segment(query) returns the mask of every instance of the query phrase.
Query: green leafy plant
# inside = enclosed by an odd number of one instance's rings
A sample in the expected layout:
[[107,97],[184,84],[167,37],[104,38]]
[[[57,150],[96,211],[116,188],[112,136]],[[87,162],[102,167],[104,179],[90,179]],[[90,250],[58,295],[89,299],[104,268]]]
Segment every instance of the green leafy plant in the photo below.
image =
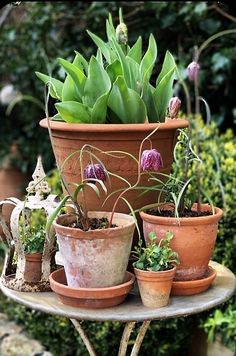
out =
[[142,123],[146,121],[153,122],[165,122],[166,113],[169,100],[172,96],[176,69],[175,60],[169,51],[166,52],[162,68],[156,79],[155,87],[149,82],[157,59],[157,46],[154,36],[150,33],[148,48],[143,56],[142,51],[142,39],[140,35],[132,47],[128,46],[128,31],[123,19],[121,8],[119,14],[120,23],[115,30],[111,14],[106,22],[107,42],[103,41],[100,37],[89,31],[87,32],[98,48],[96,54],[87,61],[81,53],[77,52],[72,63],[62,58],[57,60],[66,73],[65,82],[39,72],[35,73],[50,89],[50,95],[55,99],[61,101],[55,104],[58,113],[52,118],[72,123],[76,122],[83,123]]
[[150,241],[146,247],[142,247],[142,242],[143,241],[139,240],[138,246],[135,246],[135,256],[139,259],[133,263],[134,267],[142,270],[151,271],[164,271],[172,268],[174,264],[178,264],[179,262],[178,254],[171,249],[169,245],[170,245],[170,241],[173,237],[173,232],[168,232],[165,238],[161,239],[157,245],[156,240],[157,238],[155,232],[150,232],[148,237]]
[[38,210],[33,210],[30,217],[30,221],[26,223],[25,219],[22,215],[21,217],[19,230],[20,228],[20,236],[22,240],[24,247],[25,254],[26,253],[43,253],[45,239],[46,233],[45,234],[46,221],[46,217],[45,213],[41,210],[37,209]]

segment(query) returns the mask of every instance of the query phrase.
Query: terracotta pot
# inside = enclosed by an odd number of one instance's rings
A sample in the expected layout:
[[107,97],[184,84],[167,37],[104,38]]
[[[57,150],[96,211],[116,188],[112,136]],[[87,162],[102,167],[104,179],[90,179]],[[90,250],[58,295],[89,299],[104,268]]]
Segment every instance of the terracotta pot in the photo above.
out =
[[[119,227],[104,229],[90,230],[85,232],[79,229],[66,226],[70,222],[74,221],[74,216],[67,215],[63,215],[58,218],[54,224],[58,241],[60,254],[65,270],[68,286],[74,288],[97,288],[114,286],[123,283],[128,263],[132,242],[135,225],[133,217],[125,214],[118,213],[114,214],[113,223]],[[106,217],[110,218],[110,213],[104,212],[90,212],[88,217],[95,217],[99,218]]]
[[50,285],[53,291],[56,293],[63,304],[73,306],[71,307],[90,308],[96,309],[101,308],[105,308],[117,305],[123,302],[126,297],[132,288],[135,280],[135,276],[132,273],[126,272],[124,280],[122,284],[116,286],[103,288],[73,288],[68,286],[67,283],[64,268],[62,268],[52,273],[49,277]]
[[31,282],[33,283],[38,282],[41,280],[42,268],[42,253],[29,253],[25,254],[25,256],[26,261],[25,262],[25,269],[24,278],[26,282]]
[[[86,143],[99,148],[104,151],[118,150],[128,152],[137,158],[141,141],[158,126],[155,124],[78,124],[50,121],[50,125],[52,132],[52,138],[55,150],[56,159],[59,166],[61,166],[65,159],[72,153],[82,148]],[[161,171],[165,173],[170,173],[173,160],[173,148],[176,141],[178,128],[184,128],[188,126],[188,120],[176,119],[178,120],[169,120],[164,123],[160,123],[157,131],[151,138],[154,146],[162,155],[164,167]],[[94,151],[98,158],[101,159],[107,169],[112,172],[123,177],[132,184],[136,182],[137,178],[137,163],[129,157],[115,159],[109,156]],[[103,202],[106,196],[101,192],[100,200],[93,191],[88,189],[86,193],[87,205],[89,211],[98,211],[102,210],[111,211],[116,195],[112,198],[102,207]],[[67,182],[80,182],[80,169],[78,160],[78,156],[74,156],[64,167],[64,175]],[[126,196],[128,200],[132,205],[133,209],[139,208],[152,202],[152,192],[138,197],[140,190],[135,190],[129,192]],[[127,187],[127,183],[125,183],[115,177],[111,177],[111,188],[107,183],[108,194],[111,192],[123,187]],[[125,213],[130,212],[126,204],[121,200],[117,207],[116,211]],[[143,175],[140,186],[153,184],[147,182],[147,176]],[[42,127],[47,128],[47,120],[44,119],[39,122]],[[144,149],[150,148],[150,143],[148,142],[144,145]]]
[[[152,231],[156,233],[157,237],[157,244],[160,240],[160,239],[165,237],[167,231],[171,231],[174,236],[170,243],[171,248],[179,254],[180,263],[177,267],[175,278],[175,280],[191,280],[200,279],[204,277],[208,267],[209,262],[213,252],[217,235],[218,223],[224,212],[219,208],[215,208],[215,214],[207,216],[198,217],[178,218],[180,219],[150,215],[144,212],[140,212],[140,215],[143,221],[143,231],[146,244],[148,241],[148,234]],[[202,206],[202,210],[207,211],[211,211],[210,205],[204,204]]]
[[141,269],[134,268],[135,275],[137,279],[139,289],[142,301],[142,302],[146,307],[157,308],[163,307],[168,304],[171,288],[174,276],[176,272],[176,267],[173,267],[172,269],[164,271],[158,271],[156,272],[140,270]]

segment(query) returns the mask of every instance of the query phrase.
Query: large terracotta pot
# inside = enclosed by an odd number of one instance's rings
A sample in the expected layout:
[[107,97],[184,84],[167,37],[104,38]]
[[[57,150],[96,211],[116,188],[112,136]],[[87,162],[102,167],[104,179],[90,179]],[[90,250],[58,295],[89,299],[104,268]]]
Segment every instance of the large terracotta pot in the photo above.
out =
[[172,284],[174,276],[176,272],[176,268],[175,265],[172,269],[164,271],[156,271],[158,272],[139,270],[141,269],[134,268],[135,276],[136,276],[140,293],[143,304],[147,307],[156,308],[165,307],[168,303]]
[[[104,151],[110,151],[112,150],[129,152],[137,158],[141,141],[159,125],[159,127],[155,134],[151,137],[153,145],[162,155],[164,167],[161,171],[165,173],[170,173],[173,160],[173,148],[176,142],[178,128],[184,128],[188,126],[188,120],[177,119],[175,120],[169,120],[165,123],[155,124],[78,124],[59,122],[50,120],[50,124],[57,163],[60,167],[65,159],[72,153],[82,148],[86,143],[99,148]],[[123,177],[132,184],[136,182],[137,178],[137,165],[132,159],[128,157],[116,159],[103,154],[99,154],[95,151],[93,152],[101,159],[108,170]],[[97,211],[102,210],[111,211],[115,200],[112,196],[103,207],[101,207],[106,196],[102,192],[100,200],[90,188],[86,193],[87,206],[90,211]],[[64,175],[67,182],[73,182],[77,183],[81,181],[80,176],[80,169],[78,156],[75,156],[67,162],[64,168]],[[152,202],[153,198],[151,193],[145,194],[139,197],[141,190],[135,190],[128,193],[126,197],[134,209],[139,208]],[[107,183],[108,193],[122,187],[127,187],[127,184],[114,177],[111,177],[111,187]],[[119,201],[116,211],[126,213],[130,210],[123,201]],[[140,186],[148,185],[147,176],[143,175]],[[47,128],[47,119],[40,120],[40,126]],[[151,148],[148,142],[144,145],[144,149]]]
[[[114,228],[91,230],[85,232],[77,228],[72,228],[65,225],[75,220],[75,216],[71,215],[61,215],[54,223],[58,241],[60,254],[64,267],[67,280],[68,286],[74,288],[94,288],[109,287],[118,285],[124,282],[125,275],[131,250],[132,241],[135,225],[133,217],[125,214],[115,213],[112,223],[118,226]],[[111,213],[105,212],[90,212],[88,217],[95,217],[99,218],[106,217],[109,219]]]
[[[215,208],[215,214],[206,216],[198,217],[179,218],[179,219],[169,217],[155,216],[142,212],[139,213],[143,221],[143,230],[146,243],[148,242],[148,234],[152,231],[156,233],[157,237],[157,244],[160,240],[160,239],[165,237],[167,231],[171,231],[174,236],[170,243],[171,248],[179,254],[180,263],[177,267],[175,278],[175,280],[191,280],[200,279],[204,277],[208,267],[209,262],[213,252],[217,235],[218,223],[224,212],[219,208]],[[202,206],[202,210],[211,211],[210,205],[204,204]]]

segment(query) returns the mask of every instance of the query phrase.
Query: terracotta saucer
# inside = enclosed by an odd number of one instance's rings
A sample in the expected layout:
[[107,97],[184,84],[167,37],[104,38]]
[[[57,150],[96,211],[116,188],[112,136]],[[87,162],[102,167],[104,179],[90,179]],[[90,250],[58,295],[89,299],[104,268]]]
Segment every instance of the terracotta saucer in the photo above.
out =
[[202,292],[206,291],[213,282],[215,278],[217,273],[215,269],[210,266],[208,266],[206,273],[204,278],[196,280],[186,281],[173,281],[171,292],[171,295],[179,296],[192,295],[198,294]]
[[49,277],[50,284],[51,288],[58,296],[60,300],[63,304],[68,305],[73,307],[86,308],[91,308],[95,309],[100,308],[105,308],[117,305],[123,302],[126,297],[132,288],[135,280],[135,275],[127,271],[125,276],[124,283],[116,286],[103,288],[73,288],[68,286],[67,283],[64,268],[60,268],[60,269],[53,272]]

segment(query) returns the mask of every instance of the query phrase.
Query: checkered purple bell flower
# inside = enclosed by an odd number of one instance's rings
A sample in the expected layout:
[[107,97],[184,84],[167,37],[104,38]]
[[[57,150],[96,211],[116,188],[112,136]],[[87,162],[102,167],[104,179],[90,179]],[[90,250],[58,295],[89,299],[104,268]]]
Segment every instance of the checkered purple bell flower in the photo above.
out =
[[152,149],[148,150],[144,150],[142,153],[141,160],[141,170],[144,171],[157,171],[161,168],[163,167],[163,163],[161,155],[156,149]]
[[105,171],[102,165],[98,163],[96,164],[88,164],[85,169],[84,174],[85,174],[85,178],[90,180],[91,178],[91,184],[92,183],[96,184],[96,182],[94,181],[92,181],[93,178],[100,180],[104,182],[106,181],[106,176]]

